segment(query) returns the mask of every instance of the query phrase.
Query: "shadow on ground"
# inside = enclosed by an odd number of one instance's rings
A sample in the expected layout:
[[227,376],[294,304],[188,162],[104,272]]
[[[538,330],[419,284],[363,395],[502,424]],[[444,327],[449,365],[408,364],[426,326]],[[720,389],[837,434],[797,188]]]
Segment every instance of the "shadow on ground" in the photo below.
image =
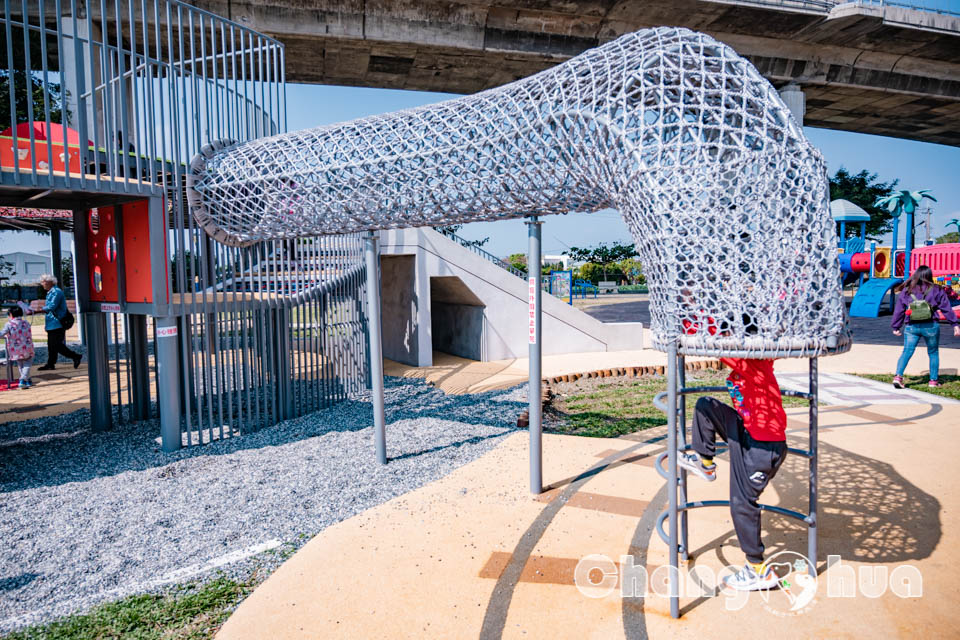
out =
[[[939,501],[907,480],[888,463],[869,458],[825,443],[820,443],[818,521],[818,572],[826,570],[826,556],[840,555],[841,561],[890,565],[929,558],[943,537]],[[807,527],[794,520],[768,512],[763,515],[763,537],[767,559],[782,551],[790,551],[807,555]],[[780,498],[779,506],[806,512],[808,503],[808,461],[798,456],[789,456],[773,481]],[[691,516],[691,569],[706,556],[714,555],[721,566],[732,566],[741,561],[738,541],[732,529],[706,543],[696,538],[696,510]],[[710,598],[702,597],[682,606],[682,614],[697,608]]]

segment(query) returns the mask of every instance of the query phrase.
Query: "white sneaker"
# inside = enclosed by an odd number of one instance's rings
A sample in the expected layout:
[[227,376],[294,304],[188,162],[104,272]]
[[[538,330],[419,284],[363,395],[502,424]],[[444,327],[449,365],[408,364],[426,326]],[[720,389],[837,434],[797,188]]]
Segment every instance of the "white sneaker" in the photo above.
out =
[[715,481],[717,476],[716,471],[716,463],[707,468],[703,463],[700,455],[694,451],[690,450],[684,451],[678,449],[677,456],[678,466],[696,475],[709,482]]
[[764,565],[762,575],[758,575],[750,564],[748,563],[736,573],[724,579],[724,585],[739,591],[751,591],[771,589],[777,586],[779,579],[770,566]]

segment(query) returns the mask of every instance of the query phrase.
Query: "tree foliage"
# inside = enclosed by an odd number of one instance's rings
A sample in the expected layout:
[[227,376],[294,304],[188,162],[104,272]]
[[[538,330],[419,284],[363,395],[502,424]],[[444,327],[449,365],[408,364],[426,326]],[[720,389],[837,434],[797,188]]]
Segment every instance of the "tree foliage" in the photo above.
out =
[[[581,261],[599,266],[603,276],[603,280],[607,280],[607,273],[613,271],[612,265],[626,259],[637,255],[634,245],[630,244],[613,243],[613,244],[602,243],[596,246],[588,248],[572,247],[564,253],[576,261]],[[593,279],[581,276],[585,279]]]
[[[33,121],[44,121],[44,86],[40,74],[33,73],[29,74],[23,71],[13,71],[13,81],[16,115],[15,123],[30,122],[27,96],[32,94],[33,102]],[[0,129],[5,129],[10,126],[10,92],[11,84],[9,71],[0,71]],[[61,123],[63,118],[63,97],[60,84],[51,82],[46,85],[47,89],[47,97],[50,110],[50,122],[55,123]]]
[[15,267],[14,263],[13,263],[1,256],[0,257],[0,280],[5,280],[12,276],[16,275]]
[[[174,254],[171,258],[170,264],[171,274],[171,288],[174,293],[186,293],[193,290],[194,276],[200,272],[200,264],[199,257],[195,255],[189,250],[185,250],[180,254]],[[184,291],[180,291],[180,286],[179,273],[181,259],[184,272]]]
[[74,284],[73,261],[71,257],[61,257],[61,286],[65,289],[72,288]]
[[[44,86],[42,69],[43,51],[41,39],[38,34],[32,33],[29,39],[30,59],[30,69],[27,69],[23,33],[22,29],[13,28],[11,42],[13,55],[12,74],[8,63],[0,71],[0,131],[11,126],[10,95],[12,90],[14,95],[15,123],[29,122],[28,97],[32,98],[33,120],[43,121],[45,117],[44,108],[45,87],[51,122],[60,123],[64,122],[64,93],[58,76],[53,70],[57,69],[53,50],[48,50],[48,63],[47,84]],[[0,48],[6,52],[7,43],[6,32],[0,29]]]
[[960,232],[952,231],[940,236],[935,239],[935,243],[937,244],[956,243],[960,242]]
[[645,284],[646,280],[642,268],[641,262],[635,258],[627,258],[618,262],[617,265],[623,273],[629,284]]
[[[457,235],[464,225],[461,224],[434,227],[435,230],[445,235]],[[470,240],[462,239],[464,246],[480,247],[484,246],[491,238],[486,237],[481,240]]]
[[[830,200],[845,199],[859,206],[869,214],[871,219],[866,225],[866,236],[872,240],[879,240],[892,229],[892,213],[886,209],[874,205],[878,200],[891,195],[900,181],[880,182],[876,173],[863,170],[856,174],[851,174],[845,167],[840,167],[830,179]],[[847,237],[859,237],[859,224],[848,224],[846,228]]]
[[527,271],[527,258],[526,254],[520,253],[515,253],[508,256],[507,261],[512,267],[521,271]]

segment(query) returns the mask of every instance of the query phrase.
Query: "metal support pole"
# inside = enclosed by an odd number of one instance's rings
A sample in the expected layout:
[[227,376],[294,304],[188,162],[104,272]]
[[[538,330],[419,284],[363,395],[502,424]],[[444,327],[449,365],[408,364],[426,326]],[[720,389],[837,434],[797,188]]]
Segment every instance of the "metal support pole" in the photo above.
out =
[[895,215],[892,220],[893,227],[892,232],[891,259],[891,271],[890,269],[891,278],[896,278],[896,256],[898,240],[898,233],[900,221],[899,215]]
[[383,465],[387,462],[385,432],[384,386],[380,292],[380,260],[378,246],[378,234],[370,231],[364,240],[364,248],[367,278],[367,295],[368,299],[371,393],[373,408],[375,449],[378,461]]
[[150,385],[147,328],[146,316],[141,314],[133,314],[128,316],[128,323],[130,334],[127,341],[127,345],[130,352],[129,362],[132,405],[132,420],[143,420],[149,418]]
[[672,618],[679,618],[678,527],[678,501],[677,434],[677,347],[675,342],[668,347],[667,383],[668,401],[667,424],[668,470],[667,486],[669,505],[668,559],[669,565],[670,597],[670,609]]
[[543,491],[542,468],[542,353],[541,344],[542,332],[541,285],[541,242],[542,222],[534,215],[527,219],[529,247],[527,260],[528,272],[528,306],[529,380],[528,392],[529,410],[530,468],[530,492],[538,495]]
[[89,312],[83,314],[85,320],[83,324],[86,334],[88,370],[88,382],[90,394],[91,425],[94,431],[104,431],[112,428],[112,414],[110,400],[109,359],[107,335],[108,331],[105,313]]
[[904,273],[904,280],[910,276],[910,264],[911,254],[914,244],[914,214],[912,211],[906,213],[906,229],[905,250]]
[[178,371],[177,322],[175,317],[155,318],[156,328],[156,351],[158,386],[159,395],[158,402],[160,417],[161,447],[164,452],[171,452],[180,449],[182,445],[181,434],[180,380]]
[[[687,445],[686,422],[686,395],[681,394],[678,398],[678,446],[683,447]],[[686,509],[680,513],[679,534],[680,557],[685,561],[689,559],[688,548],[688,521],[689,513]],[[686,469],[680,469],[678,486],[679,496],[678,501],[680,505],[686,504],[688,500],[687,492],[688,476]],[[678,356],[678,386],[681,390],[686,387],[685,372],[685,356]]]
[[294,418],[293,381],[292,363],[290,355],[292,347],[290,336],[291,316],[290,309],[285,306],[281,306],[275,309],[270,310],[272,329],[275,340],[275,372],[277,384],[279,415],[284,420]]
[[818,552],[817,537],[818,447],[818,362],[817,358],[811,358],[809,362],[809,392],[810,396],[809,415],[809,449],[810,453],[809,464],[809,519],[808,542],[808,559],[810,563],[809,569],[810,575],[817,576],[817,556]]
[[55,227],[50,230],[51,264],[51,273],[56,279],[59,286],[64,290],[66,285],[63,281],[62,266],[62,254],[60,228]]

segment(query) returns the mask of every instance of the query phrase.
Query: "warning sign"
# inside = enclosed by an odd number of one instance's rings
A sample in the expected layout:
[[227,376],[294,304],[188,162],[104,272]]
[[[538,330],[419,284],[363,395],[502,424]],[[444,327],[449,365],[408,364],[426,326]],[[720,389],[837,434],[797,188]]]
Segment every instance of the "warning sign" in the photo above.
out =
[[530,277],[528,280],[528,321],[529,344],[536,344],[537,340],[536,331],[536,296],[538,283],[536,277]]
[[176,325],[171,327],[157,327],[156,332],[157,337],[173,337],[177,336],[178,331]]

